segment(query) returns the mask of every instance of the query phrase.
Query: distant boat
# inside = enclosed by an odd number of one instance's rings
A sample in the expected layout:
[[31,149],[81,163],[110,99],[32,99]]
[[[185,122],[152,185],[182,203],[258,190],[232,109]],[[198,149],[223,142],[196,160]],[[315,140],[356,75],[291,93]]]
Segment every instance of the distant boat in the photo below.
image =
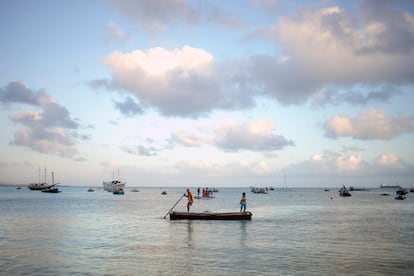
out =
[[344,184],[339,191],[340,196],[345,197],[350,197],[351,195],[351,194],[347,188],[346,188]]
[[109,192],[114,192],[114,189],[119,187],[124,188],[126,184],[126,182],[121,182],[119,179],[119,169],[118,171],[118,178],[117,180],[107,181],[103,181],[103,186],[104,190],[108,191]]
[[261,194],[266,194],[268,193],[266,189],[264,188],[255,187],[251,187],[251,191],[252,193]]
[[37,183],[32,183],[28,185],[28,188],[31,190],[44,190],[49,188],[53,186],[54,185],[51,185],[47,184],[46,178],[46,169],[45,167],[44,174],[44,182],[41,182],[40,169],[39,167],[39,179]]
[[57,187],[56,185],[60,183],[54,183],[54,174],[52,171],[52,185],[48,188],[41,191],[41,192],[48,193],[59,193],[61,192]]
[[167,192],[166,191],[162,191],[161,194],[162,195],[167,195]]
[[170,220],[225,220],[250,220],[252,216],[252,213],[247,211],[248,212],[238,212],[218,213],[214,213],[206,212],[202,213],[182,212],[174,212],[170,213]]
[[130,191],[132,192],[139,192],[139,190],[135,188]]
[[392,185],[382,184],[381,183],[380,188],[401,188],[401,186],[397,184],[396,185]]
[[88,192],[94,192],[94,190],[91,186],[88,190]]
[[395,197],[396,200],[402,200],[406,199],[406,196],[401,194],[397,194]]
[[116,195],[124,195],[125,193],[125,192],[122,186],[116,186],[113,190],[113,194]]
[[397,195],[399,195],[406,196],[404,195],[408,194],[408,190],[401,187],[399,188],[395,191]]

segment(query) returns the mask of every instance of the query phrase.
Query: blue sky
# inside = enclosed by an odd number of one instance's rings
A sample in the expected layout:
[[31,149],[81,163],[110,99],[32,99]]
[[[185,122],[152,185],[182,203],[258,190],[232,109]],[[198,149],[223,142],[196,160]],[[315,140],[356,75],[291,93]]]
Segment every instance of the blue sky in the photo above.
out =
[[22,184],[37,181],[39,167],[54,171],[58,181],[67,185],[99,185],[118,171],[129,186],[284,186],[284,173],[289,187],[333,187],[342,185],[372,187],[382,184],[414,185],[414,110],[414,4],[410,1],[292,1],[262,0],[240,1],[0,1],[0,121],[2,128],[0,139],[0,171],[3,184]]

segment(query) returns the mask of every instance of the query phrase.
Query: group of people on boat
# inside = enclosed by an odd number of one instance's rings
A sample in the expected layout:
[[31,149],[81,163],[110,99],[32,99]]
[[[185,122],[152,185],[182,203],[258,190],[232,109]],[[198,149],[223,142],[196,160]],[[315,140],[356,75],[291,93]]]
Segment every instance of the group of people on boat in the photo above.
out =
[[[187,197],[187,212],[189,212],[192,205],[194,201],[194,198],[192,193],[188,187],[184,196]],[[240,202],[240,212],[246,212],[247,203],[246,194],[247,193],[243,192],[242,195]],[[198,188],[198,193],[199,195],[200,188]],[[204,194],[205,190],[203,187],[203,192]]]

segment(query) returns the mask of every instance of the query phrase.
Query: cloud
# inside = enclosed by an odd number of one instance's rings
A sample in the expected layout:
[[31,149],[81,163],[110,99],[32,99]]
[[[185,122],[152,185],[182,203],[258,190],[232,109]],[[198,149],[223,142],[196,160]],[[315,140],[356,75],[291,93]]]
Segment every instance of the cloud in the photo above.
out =
[[316,106],[320,106],[328,104],[341,105],[339,104],[347,103],[354,106],[358,105],[362,106],[371,103],[384,103],[389,102],[391,98],[402,94],[398,88],[394,86],[386,85],[382,85],[376,89],[371,86],[362,87],[359,89],[347,89],[346,91],[342,91],[342,89],[333,89],[333,88],[322,90],[316,92],[311,95],[310,100],[311,104]]
[[11,143],[13,145],[24,146],[36,151],[44,153],[57,153],[65,157],[71,157],[77,154],[79,152],[73,147],[74,141],[70,135],[64,129],[60,128],[48,128],[46,129],[34,128],[32,129],[20,129],[15,132],[14,139]]
[[342,152],[344,153],[353,152],[361,152],[365,150],[355,145],[352,146],[343,146]]
[[266,119],[259,119],[242,123],[229,120],[224,122],[212,128],[209,132],[213,133],[210,135],[201,135],[178,130],[173,133],[171,140],[179,144],[189,147],[198,147],[204,144],[215,146],[229,152],[234,152],[244,150],[262,152],[269,152],[283,149],[288,146],[293,146],[295,145],[293,141],[287,139],[283,136],[276,134],[276,125]]
[[9,144],[27,147],[39,152],[46,153],[54,153],[66,157],[72,157],[78,153],[74,146],[77,139],[90,139],[87,135],[80,134],[76,131],[79,127],[79,123],[71,118],[69,111],[64,107],[55,102],[45,91],[39,92],[35,92],[28,88],[21,82],[11,82],[5,87],[0,89],[0,96],[3,103],[11,104],[22,103],[41,108],[43,112],[39,112],[28,110],[9,116],[10,120],[15,123],[22,124],[25,128],[17,130],[14,135],[14,139]]
[[170,138],[164,140],[162,144],[150,139],[146,139],[146,142],[136,145],[126,145],[122,146],[122,150],[128,153],[143,156],[156,156],[160,151],[169,150],[177,146],[196,148],[206,145],[218,148],[228,152],[237,152],[243,150],[257,152],[262,152],[268,157],[273,158],[277,156],[272,152],[283,149],[289,146],[295,146],[294,142],[285,138],[284,136],[276,134],[276,125],[264,118],[245,122],[237,122],[230,120],[224,122],[210,127],[205,126],[198,128],[194,131],[177,129],[172,132]]
[[113,52],[106,57],[104,62],[112,72],[112,81],[93,82],[95,86],[103,84],[108,88],[116,87],[123,91],[127,91],[139,99],[141,106],[154,108],[164,115],[183,116],[199,116],[208,112],[215,108],[226,104],[226,100],[230,103],[230,98],[225,98],[219,88],[215,63],[211,54],[201,49],[185,46],[181,49],[175,49],[171,51],[158,47],[145,51],[137,50],[127,53]]
[[[239,66],[244,78],[259,87],[266,94],[285,104],[298,104],[306,101],[318,91],[329,90],[335,95],[340,88],[348,90],[357,85],[362,85],[378,87],[385,84],[394,86],[414,84],[414,39],[414,16],[406,11],[396,9],[387,1],[377,1],[362,5],[360,13],[351,17],[351,13],[341,8],[336,6],[315,10],[302,9],[292,15],[280,17],[274,26],[260,27],[253,33],[248,34],[249,39],[265,39],[274,43],[281,49],[281,56],[288,56],[289,60],[281,63],[278,57],[267,55],[247,57]],[[351,96],[344,94],[333,98],[338,101],[342,97],[349,102],[376,100],[387,97],[384,93],[372,93],[361,97],[356,94]]]
[[130,41],[131,38],[125,34],[124,33],[117,25],[117,24],[113,22],[109,22],[106,26],[108,34],[108,37],[112,39],[113,40],[121,42],[126,42]]
[[130,154],[138,155],[143,156],[156,156],[160,150],[160,149],[150,146],[137,145],[135,146],[122,146],[121,149]]
[[291,175],[299,176],[316,177],[334,176],[351,177],[359,176],[368,177],[377,177],[381,176],[385,177],[394,176],[412,176],[414,171],[414,166],[405,163],[395,153],[389,153],[381,154],[371,161],[366,161],[361,154],[353,154],[337,152],[330,150],[326,150],[322,153],[313,155],[306,161],[291,165],[287,169]]
[[169,27],[175,27],[181,25],[194,26],[202,23],[213,24],[231,29],[243,26],[243,22],[234,14],[226,10],[219,6],[207,1],[197,2],[182,0],[137,1],[133,0],[126,0],[120,1],[114,0],[110,0],[110,4],[120,12],[120,13],[143,29],[150,33],[162,33]]
[[362,15],[367,22],[367,26],[365,32],[356,37],[356,51],[362,54],[376,52],[395,54],[406,54],[412,52],[414,49],[414,19],[412,15],[405,11],[393,9],[392,5],[392,1],[382,1],[379,3],[376,1],[363,1],[361,6],[362,8]]
[[288,146],[294,146],[294,142],[292,140],[288,140],[283,136],[275,134],[276,126],[271,122],[265,119],[259,119],[257,120],[241,124],[236,123],[232,121],[227,122],[216,129],[216,136],[214,140],[215,145],[227,151],[249,150],[254,151],[269,151],[280,150]]
[[265,161],[260,161],[250,162],[243,160],[237,162],[225,164],[221,164],[214,161],[206,160],[189,160],[178,162],[175,166],[183,175],[192,176],[196,176],[200,179],[208,177],[227,178],[234,178],[239,180],[245,178],[261,176],[267,176],[274,175],[275,171],[271,169],[271,166]]
[[137,114],[141,114],[143,113],[143,109],[138,105],[132,97],[128,96],[126,96],[123,102],[115,102],[115,107],[124,115],[128,117],[131,117]]
[[207,1],[206,3],[203,3],[202,7],[199,12],[204,18],[203,22],[206,23],[214,23],[217,25],[230,29],[236,29],[241,27],[245,25],[240,18],[236,16],[236,15],[217,6],[211,4],[207,5]]
[[87,161],[87,159],[83,157],[78,157],[73,159],[75,160],[73,161],[78,162],[83,162]]
[[[301,9],[286,16],[280,16],[274,25],[258,27],[255,31],[246,34],[244,43],[249,40],[253,43],[264,39],[273,44],[279,50],[277,55],[264,54],[248,56],[219,63],[212,54],[203,49],[187,46],[170,50],[159,47],[143,50],[138,49],[130,52],[113,52],[107,55],[103,61],[111,72],[111,78],[91,81],[90,85],[129,93],[137,99],[142,109],[151,108],[166,116],[198,117],[207,115],[214,110],[231,110],[253,107],[257,96],[272,98],[285,105],[298,104],[309,102],[313,104],[342,103],[365,105],[371,103],[386,102],[399,94],[402,87],[414,85],[414,41],[414,15],[390,2],[382,1],[372,5],[363,3],[356,14],[338,6],[333,6],[317,9]],[[114,1],[113,5],[130,18],[145,25],[159,25],[162,30],[165,25],[177,22],[200,22],[217,11],[213,5],[200,3],[197,7],[186,1]],[[273,1],[257,1],[253,5],[275,5]],[[221,16],[211,16],[219,20]],[[171,11],[166,14],[166,7]],[[218,15],[225,11],[219,10]]]
[[110,4],[118,10],[129,19],[150,32],[163,32],[166,26],[167,25],[181,23],[193,24],[198,22],[199,18],[198,14],[188,1],[182,0],[175,0],[145,1],[123,0],[125,1],[109,0]]
[[181,130],[176,130],[178,131],[174,131],[171,136],[171,140],[175,142],[176,143],[189,147],[198,147],[202,145],[204,143],[202,138],[197,136],[198,135],[190,134]]
[[412,132],[414,128],[413,123],[413,118],[403,116],[391,117],[387,116],[384,110],[380,110],[372,108],[365,111],[360,112],[354,119],[347,116],[334,116],[326,121],[324,126],[325,136],[330,138],[347,137],[351,137],[355,139],[372,140],[370,139],[389,140],[407,132]]
[[390,175],[407,176],[413,175],[414,170],[414,166],[411,165],[406,163],[402,160],[400,158],[397,154],[391,153],[385,153],[376,157],[373,162],[373,166],[374,166],[376,170],[382,172],[382,174],[386,175]]
[[34,92],[26,87],[23,82],[19,81],[12,81],[5,87],[0,89],[0,99],[1,103],[5,104],[18,103],[33,105],[38,106],[45,106],[54,102],[49,95],[43,90],[38,92]]

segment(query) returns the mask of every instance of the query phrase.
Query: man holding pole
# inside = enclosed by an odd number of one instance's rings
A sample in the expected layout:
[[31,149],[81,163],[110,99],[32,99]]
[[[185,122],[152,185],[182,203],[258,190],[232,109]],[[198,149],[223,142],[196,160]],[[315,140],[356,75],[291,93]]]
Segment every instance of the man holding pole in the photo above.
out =
[[190,208],[191,204],[192,206],[193,200],[193,196],[189,188],[187,188],[187,194],[184,194],[184,197],[185,195],[188,199],[187,208],[187,212],[189,212]]

